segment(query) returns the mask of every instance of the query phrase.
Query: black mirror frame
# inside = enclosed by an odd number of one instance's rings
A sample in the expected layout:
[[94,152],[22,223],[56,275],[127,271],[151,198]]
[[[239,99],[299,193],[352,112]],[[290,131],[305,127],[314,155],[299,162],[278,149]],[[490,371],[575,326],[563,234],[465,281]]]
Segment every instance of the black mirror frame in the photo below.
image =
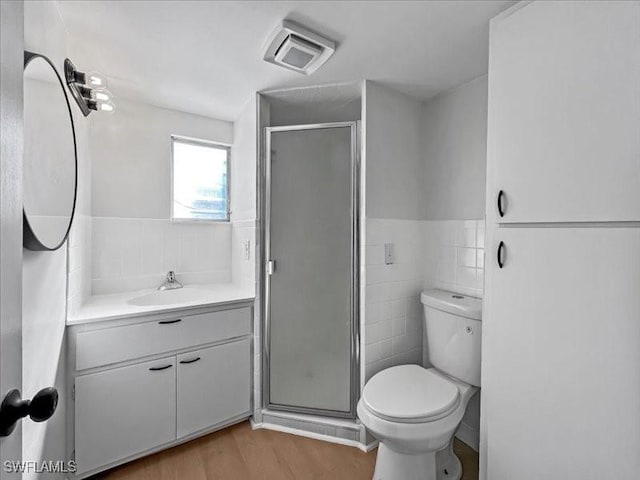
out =
[[64,95],[71,125],[74,151],[74,163],[75,167],[74,172],[75,180],[74,185],[73,204],[68,226],[64,236],[57,246],[51,247],[44,245],[37,236],[30,224],[23,203],[23,247],[29,250],[36,251],[54,251],[58,249],[65,243],[68,238],[75,215],[75,211],[77,202],[78,178],[78,165],[77,148],[75,128],[72,111],[66,90],[65,85],[53,63],[49,58],[43,55],[27,51],[24,51],[24,63],[23,72],[33,59],[37,58],[41,58],[47,62],[51,67],[57,78]]

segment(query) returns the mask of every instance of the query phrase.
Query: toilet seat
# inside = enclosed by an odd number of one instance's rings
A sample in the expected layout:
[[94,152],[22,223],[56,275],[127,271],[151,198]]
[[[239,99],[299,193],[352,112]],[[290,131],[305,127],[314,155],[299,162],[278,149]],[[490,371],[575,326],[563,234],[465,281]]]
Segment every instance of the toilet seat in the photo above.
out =
[[389,421],[401,423],[418,423],[434,421],[447,415],[460,404],[460,394],[457,386],[436,373],[432,369],[428,370],[417,365],[401,365],[384,370],[373,376],[365,385],[362,396],[362,402],[367,409],[376,416]]

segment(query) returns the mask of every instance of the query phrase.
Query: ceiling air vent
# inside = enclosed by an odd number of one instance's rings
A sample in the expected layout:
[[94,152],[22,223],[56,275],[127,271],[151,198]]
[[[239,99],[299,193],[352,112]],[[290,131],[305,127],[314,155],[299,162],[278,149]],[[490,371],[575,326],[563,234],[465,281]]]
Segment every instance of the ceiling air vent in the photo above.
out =
[[275,64],[294,71],[308,75],[315,71],[328,60],[335,50],[335,43],[288,20],[284,20],[281,25],[272,33],[267,42],[267,46],[263,57],[265,61]]

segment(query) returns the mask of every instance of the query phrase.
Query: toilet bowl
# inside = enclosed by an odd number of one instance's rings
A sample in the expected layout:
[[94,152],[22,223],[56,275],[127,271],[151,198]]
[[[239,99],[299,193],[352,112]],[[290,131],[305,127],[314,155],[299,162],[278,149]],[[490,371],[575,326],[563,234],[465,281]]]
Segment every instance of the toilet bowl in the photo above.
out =
[[480,300],[440,290],[430,290],[422,294],[430,360],[435,368],[427,368],[417,365],[403,365],[392,367],[377,373],[366,384],[357,407],[358,416],[364,425],[379,441],[374,480],[459,480],[462,475],[461,463],[453,452],[453,437],[463,418],[467,405],[480,383],[479,373],[480,351]]
[[424,480],[459,479],[462,473],[460,463],[452,451],[453,436],[461,421],[469,400],[478,388],[448,377],[435,369],[426,369],[417,365],[403,365],[387,369],[372,377],[365,387],[357,409],[358,416],[367,429],[380,441],[374,476],[374,480]]

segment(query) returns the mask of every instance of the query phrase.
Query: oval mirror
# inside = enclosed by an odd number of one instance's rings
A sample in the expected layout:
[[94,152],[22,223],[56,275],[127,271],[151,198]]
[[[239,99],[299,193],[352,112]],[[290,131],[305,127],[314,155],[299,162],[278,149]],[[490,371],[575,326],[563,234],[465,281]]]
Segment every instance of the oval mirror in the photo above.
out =
[[25,52],[24,77],[24,140],[23,185],[24,247],[33,250],[55,250],[62,246],[68,235],[73,217],[75,206],[77,186],[77,157],[74,126],[70,107],[63,82],[49,59],[41,55]]

